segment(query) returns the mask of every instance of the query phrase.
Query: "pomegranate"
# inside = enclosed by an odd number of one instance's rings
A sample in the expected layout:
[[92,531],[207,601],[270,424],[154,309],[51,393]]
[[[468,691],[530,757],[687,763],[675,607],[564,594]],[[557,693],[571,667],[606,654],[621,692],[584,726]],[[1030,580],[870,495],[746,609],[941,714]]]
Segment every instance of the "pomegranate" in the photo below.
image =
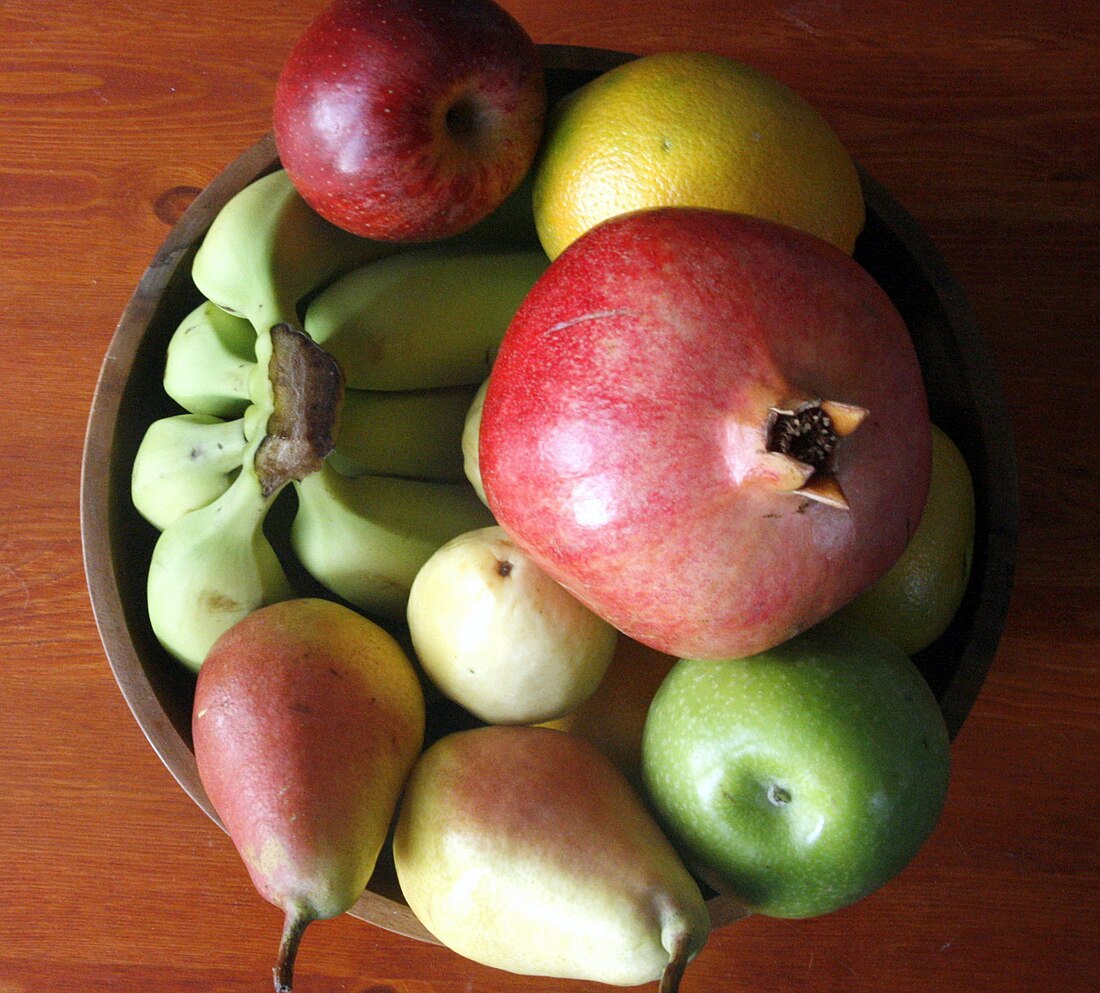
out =
[[742,657],[780,643],[835,611],[882,575],[903,551],[922,514],[930,472],[931,432],[921,371],[905,324],[888,297],[859,264],[826,242],[776,223],[732,213],[690,208],[666,208],[630,213],[603,223],[572,244],[538,280],[508,329],[489,379],[480,431],[480,470],[488,504],[504,529],[542,568],[623,633],[663,652],[693,658]]

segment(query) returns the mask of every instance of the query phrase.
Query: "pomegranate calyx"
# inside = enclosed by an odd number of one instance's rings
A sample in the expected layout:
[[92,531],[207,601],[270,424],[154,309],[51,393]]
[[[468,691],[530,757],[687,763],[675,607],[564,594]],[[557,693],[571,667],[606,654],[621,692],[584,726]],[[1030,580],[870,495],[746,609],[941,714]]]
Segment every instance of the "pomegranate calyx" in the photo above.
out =
[[777,452],[767,452],[765,455],[768,478],[774,480],[775,488],[781,491],[790,492],[799,491],[808,483],[815,472],[814,467],[802,462],[788,454]]
[[808,400],[770,407],[765,431],[767,452],[784,457],[791,465],[786,477],[790,484],[782,488],[839,509],[848,509],[848,502],[832,468],[834,454],[841,439],[855,431],[869,413],[865,408],[837,401]]
[[820,402],[821,409],[831,420],[833,429],[838,437],[844,437],[852,433],[863,421],[869,413],[867,409],[856,405],[844,403],[837,401],[825,400]]
[[850,510],[848,501],[835,475],[825,472],[816,472],[807,483],[797,492],[810,499],[843,510]]

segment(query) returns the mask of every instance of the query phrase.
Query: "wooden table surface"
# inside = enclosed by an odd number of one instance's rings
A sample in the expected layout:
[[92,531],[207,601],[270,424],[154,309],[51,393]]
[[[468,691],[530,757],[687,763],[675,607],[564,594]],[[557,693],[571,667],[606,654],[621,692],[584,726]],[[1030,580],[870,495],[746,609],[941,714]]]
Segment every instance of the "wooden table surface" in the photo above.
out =
[[[902,202],[930,235],[969,296],[1003,381],[1019,454],[1022,527],[1015,592],[1000,650],[979,699],[954,746],[952,787],[941,824],[910,867],[884,889],[844,912],[801,923],[752,918],[717,932],[687,974],[682,990],[1082,993],[1100,988],[1100,475],[1100,432],[1094,423],[1100,360],[1100,6],[1085,0],[954,3],[911,0],[704,0],[504,0],[537,41],[635,50],[706,48],[739,57],[774,73],[820,107],[862,164]],[[0,383],[0,506],[0,864],[0,993],[131,991],[231,993],[267,990],[281,914],[256,896],[227,838],[181,791],[149,747],[117,690],[97,635],[82,570],[78,501],[83,433],[100,362],[129,295],[170,226],[197,191],[268,129],[273,85],[283,57],[323,1],[5,0],[0,7]],[[565,993],[602,987],[509,976],[346,917],[312,927],[302,948],[297,984],[302,993]]]

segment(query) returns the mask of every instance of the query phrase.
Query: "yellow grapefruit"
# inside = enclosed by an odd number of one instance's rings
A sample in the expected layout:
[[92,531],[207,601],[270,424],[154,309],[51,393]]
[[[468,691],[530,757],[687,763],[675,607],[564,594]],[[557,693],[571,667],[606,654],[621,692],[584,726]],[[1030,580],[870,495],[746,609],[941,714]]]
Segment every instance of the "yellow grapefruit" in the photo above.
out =
[[818,111],[784,84],[749,65],[712,53],[674,52],[643,56],[604,73],[561,101],[551,115],[534,178],[533,199],[536,225],[542,245],[551,259],[588,229],[606,218],[637,209],[671,205],[718,208],[761,216],[815,234],[851,254],[865,218],[860,179],[850,154]]

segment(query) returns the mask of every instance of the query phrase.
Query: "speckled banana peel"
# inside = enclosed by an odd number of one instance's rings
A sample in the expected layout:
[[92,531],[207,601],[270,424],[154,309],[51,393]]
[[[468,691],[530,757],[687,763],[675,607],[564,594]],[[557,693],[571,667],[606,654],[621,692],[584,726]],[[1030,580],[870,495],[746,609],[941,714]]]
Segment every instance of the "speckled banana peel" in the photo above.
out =
[[186,413],[162,418],[151,424],[143,437],[135,457],[131,475],[131,496],[134,506],[145,519],[162,531],[180,516],[213,503],[229,488],[244,459],[246,444],[244,416],[229,422],[209,414]]

